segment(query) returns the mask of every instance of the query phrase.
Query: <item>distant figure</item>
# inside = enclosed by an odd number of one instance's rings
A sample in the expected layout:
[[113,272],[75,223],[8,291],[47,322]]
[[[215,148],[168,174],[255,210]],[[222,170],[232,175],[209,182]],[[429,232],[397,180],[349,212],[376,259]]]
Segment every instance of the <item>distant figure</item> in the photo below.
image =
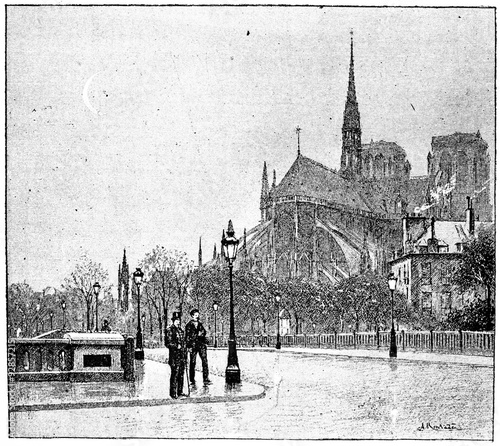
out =
[[103,324],[101,330],[103,332],[111,333],[110,332],[112,331],[110,325],[109,326],[109,321],[106,319],[104,319]]
[[190,313],[192,319],[186,325],[186,343],[188,351],[190,354],[190,360],[189,377],[191,385],[195,385],[195,377],[196,357],[198,353],[202,361],[203,379],[204,384],[207,385],[212,383],[209,378],[207,355],[207,344],[206,331],[199,319],[199,309],[193,309]]
[[172,324],[166,331],[166,343],[169,350],[169,366],[171,367],[170,386],[170,396],[175,399],[186,396],[188,395],[183,394],[183,385],[184,383],[183,376],[185,368],[186,356],[184,333],[180,325],[180,312],[174,312],[172,316]]

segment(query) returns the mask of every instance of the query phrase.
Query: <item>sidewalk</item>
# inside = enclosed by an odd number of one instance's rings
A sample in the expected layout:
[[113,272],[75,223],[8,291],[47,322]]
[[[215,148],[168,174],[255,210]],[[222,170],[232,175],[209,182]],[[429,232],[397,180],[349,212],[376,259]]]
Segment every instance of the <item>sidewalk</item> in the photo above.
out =
[[[493,367],[494,356],[469,355],[459,355],[443,353],[408,351],[398,350],[396,360],[439,363],[460,364],[489,367]],[[330,355],[349,358],[369,358],[386,360],[390,360],[388,348],[374,349],[342,349],[287,347],[283,347],[280,351],[301,354],[315,354]],[[247,351],[277,351],[274,347],[238,347],[238,350]]]
[[[199,385],[190,389],[190,397],[175,399],[169,397],[169,388],[170,368],[167,364],[146,359],[142,362],[136,360],[136,377],[135,382],[87,382],[83,383],[69,382],[17,382],[9,383],[9,407],[11,411],[61,410],[87,408],[106,407],[147,406],[174,404],[206,403],[254,400],[265,397],[265,388],[259,385],[244,382],[230,387],[226,385],[224,377],[210,375],[212,384],[208,386]],[[189,393],[185,378],[185,393]]]

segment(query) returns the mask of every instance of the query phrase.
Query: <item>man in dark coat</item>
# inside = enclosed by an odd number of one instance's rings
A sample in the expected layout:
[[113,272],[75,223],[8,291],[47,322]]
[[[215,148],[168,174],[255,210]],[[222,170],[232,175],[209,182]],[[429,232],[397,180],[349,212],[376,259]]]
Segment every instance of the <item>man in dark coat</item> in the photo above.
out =
[[166,330],[166,339],[169,352],[169,366],[171,367],[170,386],[170,396],[175,399],[186,396],[183,392],[183,385],[184,383],[183,376],[185,368],[186,357],[185,340],[184,333],[180,325],[180,312],[174,312],[172,318],[172,325]]
[[207,344],[206,331],[199,319],[199,309],[194,309],[190,311],[191,319],[186,325],[185,329],[186,331],[186,344],[190,357],[189,379],[191,384],[195,385],[195,371],[197,354],[199,354],[202,362],[203,379],[205,386],[212,383],[209,378],[207,355]]

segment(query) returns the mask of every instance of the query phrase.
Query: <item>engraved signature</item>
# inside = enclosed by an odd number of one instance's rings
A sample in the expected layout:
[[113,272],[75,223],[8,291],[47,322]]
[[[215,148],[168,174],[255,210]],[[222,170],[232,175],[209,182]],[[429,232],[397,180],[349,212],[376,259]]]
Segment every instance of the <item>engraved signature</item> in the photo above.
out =
[[462,430],[462,428],[455,423],[449,423],[434,425],[429,422],[425,423],[422,422],[421,426],[417,427],[417,431],[422,431],[427,429],[438,430]]

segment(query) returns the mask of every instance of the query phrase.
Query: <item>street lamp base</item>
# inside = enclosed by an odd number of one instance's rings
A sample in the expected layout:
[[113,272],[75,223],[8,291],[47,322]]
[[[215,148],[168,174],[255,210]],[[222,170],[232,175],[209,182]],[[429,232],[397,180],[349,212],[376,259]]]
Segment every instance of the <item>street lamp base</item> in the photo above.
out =
[[144,350],[135,350],[135,359],[138,360],[144,360]]
[[281,350],[281,342],[278,341],[276,344],[276,347],[275,348],[279,350],[280,348]]
[[389,357],[391,358],[395,358],[398,356],[397,355],[396,334],[393,326],[391,330],[390,348]]
[[227,385],[228,384],[237,384],[241,382],[240,371],[239,367],[236,365],[228,365],[226,369],[226,374],[225,376]]

